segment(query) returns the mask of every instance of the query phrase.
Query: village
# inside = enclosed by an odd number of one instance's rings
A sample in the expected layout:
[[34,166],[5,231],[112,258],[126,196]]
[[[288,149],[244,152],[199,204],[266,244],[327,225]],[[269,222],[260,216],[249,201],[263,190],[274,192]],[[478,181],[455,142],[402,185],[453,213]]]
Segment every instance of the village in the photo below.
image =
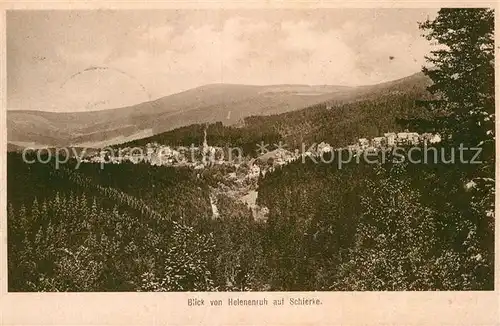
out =
[[[277,168],[308,157],[318,156],[324,153],[344,150],[348,150],[358,154],[364,151],[379,151],[397,146],[414,145],[425,143],[436,143],[441,141],[440,136],[427,133],[421,135],[415,132],[389,132],[379,137],[369,138],[359,138],[356,143],[340,148],[334,148],[326,142],[315,144],[302,153],[297,149],[293,152],[287,150],[280,144],[277,149],[266,151],[262,150],[261,155],[254,158],[250,157],[243,157],[241,152],[234,153],[226,148],[208,145],[206,131],[202,146],[178,147],[155,143],[149,143],[143,148],[104,149],[95,155],[83,159],[83,161],[104,164],[119,164],[127,162],[135,164],[143,163],[155,166],[186,167],[191,168],[198,172],[198,178],[203,171],[210,171],[220,176],[216,186],[211,188],[209,196],[212,208],[212,215],[214,219],[219,218],[219,210],[217,206],[217,196],[222,195],[228,196],[246,204],[251,211],[254,219],[266,221],[268,212],[267,207],[259,207],[256,202],[258,195],[258,179]],[[231,158],[231,154],[237,154]]]
[[136,147],[132,148],[128,147],[117,149],[103,149],[94,155],[86,157],[81,161],[92,163],[117,164],[128,162],[136,164],[141,163],[148,163],[155,166],[190,167],[199,170],[218,165],[234,166],[237,170],[240,166],[248,166],[247,177],[251,179],[256,178],[262,173],[272,171],[274,167],[285,165],[306,156],[316,156],[322,153],[348,149],[353,152],[374,151],[385,149],[397,146],[416,145],[423,143],[436,143],[441,141],[440,136],[427,133],[421,135],[415,132],[389,132],[379,137],[369,138],[359,138],[357,142],[341,148],[333,148],[330,144],[323,142],[315,144],[302,152],[298,149],[291,151],[285,149],[286,145],[279,146],[274,150],[261,150],[260,155],[255,158],[244,157],[242,151],[209,145],[205,134],[204,141],[201,146],[193,146],[187,147],[183,146],[175,147],[154,142],[147,144],[144,148]]

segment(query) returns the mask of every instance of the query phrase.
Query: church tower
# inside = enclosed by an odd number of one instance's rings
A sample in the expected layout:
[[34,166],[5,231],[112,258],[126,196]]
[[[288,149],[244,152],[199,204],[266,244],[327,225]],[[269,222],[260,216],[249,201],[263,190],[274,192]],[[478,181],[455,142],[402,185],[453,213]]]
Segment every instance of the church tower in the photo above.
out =
[[209,149],[208,150],[207,135],[207,125],[205,125],[204,132],[203,150],[203,154],[207,154]]

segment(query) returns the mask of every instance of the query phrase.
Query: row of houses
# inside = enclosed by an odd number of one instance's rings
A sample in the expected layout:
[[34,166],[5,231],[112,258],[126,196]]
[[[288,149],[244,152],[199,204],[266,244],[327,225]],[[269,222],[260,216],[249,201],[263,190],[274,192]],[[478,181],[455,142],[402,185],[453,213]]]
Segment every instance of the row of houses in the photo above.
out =
[[127,148],[111,150],[102,150],[95,155],[87,158],[83,161],[99,163],[119,164],[123,162],[130,162],[136,164],[144,162],[159,166],[193,166],[197,167],[209,164],[221,164],[224,153],[223,149],[210,146],[196,146],[172,148],[169,146],[150,143],[143,147]]
[[[225,158],[224,148],[209,146],[205,140],[202,146],[197,146],[173,148],[169,146],[156,143],[149,143],[143,148],[125,148],[112,152],[104,150],[92,157],[86,159],[91,162],[119,164],[126,161],[137,164],[143,162],[158,166],[190,166],[196,169],[203,169],[208,166],[230,164],[237,166],[241,162],[241,158],[236,161]],[[359,138],[357,143],[346,146],[349,150],[354,151],[373,150],[390,147],[406,145],[416,145],[422,143],[436,143],[441,141],[439,135],[427,133],[421,134],[414,132],[389,132],[381,136],[370,139],[366,138]],[[314,152],[300,153],[298,149],[293,152],[281,148],[268,152],[261,156],[250,164],[249,178],[256,178],[262,172],[264,174],[278,166],[283,166],[299,159],[304,156],[315,155],[340,149],[334,149],[330,144],[323,142],[318,144]]]
[[441,141],[441,137],[437,134],[433,134],[429,133],[419,134],[415,132],[400,132],[398,133],[391,132],[385,133],[383,137],[375,137],[371,139],[363,138],[359,138],[357,143],[352,145],[348,145],[348,149],[353,150],[362,150],[377,149],[389,147],[409,145],[417,145],[423,143],[437,143]]

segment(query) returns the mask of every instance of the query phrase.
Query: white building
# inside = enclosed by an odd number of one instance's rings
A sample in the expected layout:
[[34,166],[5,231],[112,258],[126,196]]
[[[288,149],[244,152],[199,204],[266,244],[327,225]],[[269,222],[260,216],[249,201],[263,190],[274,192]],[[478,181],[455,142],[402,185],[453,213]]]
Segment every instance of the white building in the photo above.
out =
[[437,143],[441,141],[441,138],[439,134],[437,134],[433,136],[430,140],[431,143]]
[[392,132],[388,133],[384,133],[384,137],[385,137],[387,141],[387,145],[390,146],[394,146],[396,143],[396,134]]
[[248,172],[248,177],[251,178],[258,178],[261,170],[259,166],[255,164],[253,164],[250,168]]
[[408,132],[408,141],[410,144],[417,145],[419,142],[420,138],[418,133],[414,132],[410,132],[409,134]]
[[376,148],[378,147],[382,147],[383,144],[384,146],[384,142],[385,138],[383,137],[374,137],[372,140],[372,146]]
[[365,138],[360,138],[358,141],[358,143],[361,149],[365,149],[368,148],[369,144],[369,140]]
[[321,142],[317,147],[318,152],[323,152],[321,153],[330,152],[333,150],[331,146],[327,143],[323,142]]

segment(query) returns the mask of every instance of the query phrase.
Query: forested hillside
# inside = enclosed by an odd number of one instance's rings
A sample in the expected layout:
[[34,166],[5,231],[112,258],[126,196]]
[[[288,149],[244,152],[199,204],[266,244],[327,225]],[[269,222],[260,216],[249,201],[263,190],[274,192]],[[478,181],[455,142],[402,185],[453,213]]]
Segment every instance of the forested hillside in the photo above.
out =
[[212,220],[206,182],[197,178],[193,171],[186,169],[155,168],[145,164],[109,166],[101,170],[98,164],[82,164],[77,171],[71,163],[57,170],[53,163],[45,164],[40,163],[28,164],[23,162],[20,154],[8,153],[8,163],[9,291],[158,291],[254,289],[262,286],[263,279],[243,274],[240,265],[249,264],[258,253],[260,237],[251,237],[254,232],[262,232],[260,224],[253,221],[247,208],[242,203],[235,203],[229,198],[221,198],[221,220]]
[[[74,170],[71,164],[57,170],[53,164],[25,164],[19,154],[8,153],[8,164],[9,288],[14,291],[43,291],[138,290],[143,287],[141,275],[154,272],[154,265],[173,255],[186,256],[187,252],[178,253],[174,243],[192,237],[194,248],[178,250],[197,250],[206,240],[189,226],[197,227],[195,221],[202,221],[208,217],[208,199],[196,178],[188,171],[168,169],[156,170],[146,166],[135,165],[131,171],[125,165],[118,169],[100,170],[98,164],[82,165],[79,170]],[[180,280],[177,289],[183,286]],[[161,254],[171,250],[168,255]]]
[[25,164],[19,154],[11,153],[8,159],[9,290],[14,291],[106,291],[255,290],[484,290],[493,288],[494,221],[490,198],[476,188],[464,186],[470,171],[467,166],[445,164],[417,165],[395,162],[388,152],[385,164],[350,163],[339,168],[336,162],[316,164],[311,159],[304,164],[298,161],[260,177],[258,204],[269,209],[267,223],[255,220],[246,205],[222,194],[218,197],[219,217],[212,220],[207,188],[214,183],[209,169],[198,178],[192,170],[154,167],[144,164],[107,165],[102,171],[97,164],[85,164],[78,170],[71,170],[69,165],[60,171],[47,164]]
[[216,123],[205,125],[197,124],[179,128],[174,130],[153,136],[113,146],[114,148],[137,147],[141,147],[154,142],[164,145],[175,146],[189,146],[193,145],[197,146],[203,143],[204,139],[204,132],[206,129],[207,135],[207,142],[212,146],[223,147],[240,148],[244,154],[251,155],[255,155],[256,143],[264,142],[270,144],[275,143],[282,139],[281,135],[269,127],[260,128],[251,126],[240,128],[223,125],[221,121]]
[[[428,99],[429,95],[425,89],[429,82],[426,78],[418,74],[381,89],[372,89],[361,96],[355,101],[346,103],[341,101],[321,103],[301,110],[267,116],[253,116],[245,118],[240,126],[225,126],[221,121],[207,126],[207,142],[213,146],[226,146],[242,148],[245,154],[256,155],[256,144],[262,141],[266,144],[273,144],[281,140],[285,142],[289,148],[301,148],[302,144],[307,148],[314,143],[326,142],[335,147],[340,147],[354,143],[361,137],[375,137],[390,131],[401,131],[405,129],[397,121],[415,118],[428,118],[433,116],[417,105],[415,101]],[[169,145],[197,145],[202,143],[205,125],[197,124],[180,128],[160,134],[118,145],[114,147],[143,146],[151,142]]]
[[267,175],[260,181],[258,202],[270,209],[266,239],[268,265],[272,267],[269,282],[277,289],[305,290],[309,289],[334,290],[452,290],[493,289],[494,227],[493,211],[490,206],[492,198],[485,198],[484,194],[464,186],[468,167],[464,165],[394,163],[390,154],[386,164],[352,163],[338,170],[337,164],[294,163]]

